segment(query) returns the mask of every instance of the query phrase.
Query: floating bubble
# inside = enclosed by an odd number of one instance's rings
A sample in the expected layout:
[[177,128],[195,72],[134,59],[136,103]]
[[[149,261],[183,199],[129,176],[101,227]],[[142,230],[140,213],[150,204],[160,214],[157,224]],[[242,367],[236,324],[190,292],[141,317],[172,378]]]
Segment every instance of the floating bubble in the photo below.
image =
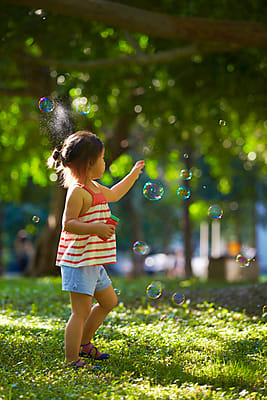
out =
[[221,218],[223,214],[223,212],[221,208],[217,206],[210,206],[208,210],[208,216],[213,219],[221,219]]
[[190,197],[191,193],[190,189],[185,186],[180,186],[177,191],[177,195],[180,199],[185,200],[183,199],[188,199]]
[[34,223],[39,223],[40,219],[38,216],[34,216],[33,215],[32,220]]
[[222,126],[226,126],[227,124],[228,123],[224,120],[219,120],[219,125]]
[[121,294],[119,289],[118,288],[114,288],[114,290],[117,296],[119,296]]
[[82,115],[85,115],[89,113],[91,108],[89,102],[88,104],[88,99],[85,97],[79,97],[74,100],[73,100],[72,104],[76,112]]
[[180,176],[185,180],[190,180],[192,177],[192,173],[190,169],[182,169],[180,173]]
[[156,299],[160,297],[162,293],[162,290],[160,285],[156,283],[152,283],[147,287],[146,292],[147,296],[152,299]]
[[247,257],[241,254],[238,254],[236,257],[236,261],[239,265],[241,267],[248,267],[250,263],[250,259]]
[[40,98],[38,106],[39,106],[40,111],[48,113],[53,111],[55,107],[55,103],[53,99],[47,97],[43,97],[41,98]]
[[185,300],[185,296],[183,294],[175,293],[172,296],[172,302],[177,305],[179,305],[183,304]]
[[206,190],[208,188],[206,187],[208,186],[204,185],[202,186],[203,190]]
[[136,241],[133,245],[133,251],[137,254],[139,254],[144,255],[148,253],[150,249],[149,250],[149,246],[145,242],[141,241]]
[[190,158],[189,157],[189,156],[186,152],[184,155],[185,160],[186,159]]
[[155,182],[155,183],[150,182],[146,182],[143,188],[143,195],[149,200],[155,201],[161,199],[164,193],[164,189],[162,185],[159,183]]

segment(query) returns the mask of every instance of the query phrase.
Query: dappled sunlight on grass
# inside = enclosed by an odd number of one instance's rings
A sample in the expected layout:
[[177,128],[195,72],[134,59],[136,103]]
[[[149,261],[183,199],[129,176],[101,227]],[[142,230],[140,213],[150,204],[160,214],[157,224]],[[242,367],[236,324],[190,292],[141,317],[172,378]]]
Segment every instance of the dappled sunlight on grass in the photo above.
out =
[[[96,335],[94,341],[101,350],[111,354],[111,358],[101,364],[103,370],[94,372],[75,371],[63,368],[64,356],[64,335],[65,325],[70,313],[69,294],[61,292],[61,283],[59,278],[4,280],[0,281],[2,311],[0,319],[1,371],[0,398],[50,399],[66,399],[70,398],[83,399],[171,399],[264,399],[264,379],[262,372],[264,368],[264,338],[267,332],[265,321],[260,317],[250,317],[242,312],[233,311],[208,302],[198,303],[188,302],[176,307],[165,296],[155,301],[148,300],[144,294],[148,278],[137,281],[131,281],[129,290],[126,282],[120,278],[120,289],[119,304],[108,316]],[[169,315],[172,317],[161,319],[162,315]],[[166,280],[164,290],[169,286]]]

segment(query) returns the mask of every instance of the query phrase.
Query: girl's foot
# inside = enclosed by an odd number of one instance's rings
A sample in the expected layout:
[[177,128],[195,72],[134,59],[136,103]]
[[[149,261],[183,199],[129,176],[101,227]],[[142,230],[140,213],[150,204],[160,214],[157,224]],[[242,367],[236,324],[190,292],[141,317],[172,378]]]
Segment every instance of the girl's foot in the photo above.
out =
[[99,366],[93,366],[89,365],[83,361],[79,359],[78,361],[74,362],[65,363],[65,367],[70,368],[80,369],[81,368],[87,368],[92,370],[97,369],[101,369],[101,367]]
[[88,357],[92,358],[96,360],[103,360],[109,358],[109,354],[107,353],[101,353],[90,341],[88,344],[82,345],[81,344],[79,356],[80,355],[82,357]]

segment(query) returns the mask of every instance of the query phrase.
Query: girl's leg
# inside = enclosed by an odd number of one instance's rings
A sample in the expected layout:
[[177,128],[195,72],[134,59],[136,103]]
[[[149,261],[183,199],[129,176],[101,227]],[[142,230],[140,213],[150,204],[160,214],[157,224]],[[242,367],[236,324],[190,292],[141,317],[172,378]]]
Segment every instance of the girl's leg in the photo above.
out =
[[90,313],[91,308],[92,304],[92,297],[86,294],[71,292],[70,293],[72,312],[71,316],[67,324],[65,332],[65,349],[66,363],[76,361],[80,358],[79,357],[80,346],[82,338],[84,326],[86,319]]
[[86,344],[91,341],[94,334],[99,327],[103,322],[108,313],[117,305],[117,296],[111,284],[107,289],[101,291],[97,291],[93,294],[98,303],[92,309],[86,321],[85,321],[83,333],[80,344]]

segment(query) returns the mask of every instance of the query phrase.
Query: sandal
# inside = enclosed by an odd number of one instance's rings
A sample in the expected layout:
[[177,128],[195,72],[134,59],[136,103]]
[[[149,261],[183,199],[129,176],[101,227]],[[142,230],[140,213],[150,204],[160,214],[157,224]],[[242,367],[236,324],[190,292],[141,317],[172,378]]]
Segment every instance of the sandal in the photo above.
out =
[[[79,355],[82,357],[89,357],[95,360],[104,360],[109,358],[110,357],[108,353],[102,353],[93,345],[92,345],[91,349],[87,352],[80,351]],[[100,355],[98,357],[97,354],[99,351]],[[87,346],[89,344],[82,346],[81,347]]]

